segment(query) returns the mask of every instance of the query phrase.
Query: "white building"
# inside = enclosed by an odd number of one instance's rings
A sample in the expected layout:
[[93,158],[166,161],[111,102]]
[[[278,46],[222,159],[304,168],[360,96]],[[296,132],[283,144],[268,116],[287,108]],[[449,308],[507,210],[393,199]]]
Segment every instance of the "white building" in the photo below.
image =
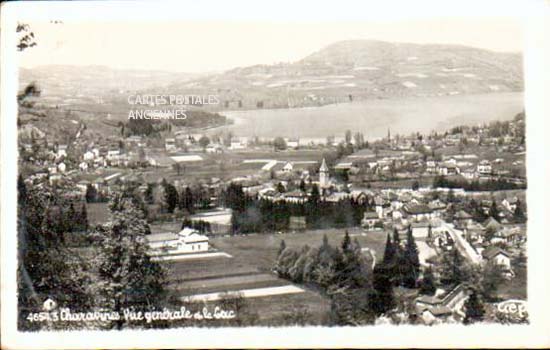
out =
[[81,162],[79,165],[79,169],[82,171],[87,171],[88,167],[88,164],[85,162]]
[[67,152],[67,145],[59,145],[57,149],[56,157],[59,158],[63,156],[66,157],[67,155],[66,150]]
[[324,158],[323,159],[321,166],[319,170],[319,179],[320,189],[326,189],[330,187],[329,170],[329,169]]
[[174,138],[169,138],[165,139],[165,148],[167,152],[172,152],[177,150],[176,141]]
[[292,163],[288,162],[284,165],[284,166],[282,170],[283,172],[288,173],[292,172],[293,171],[293,167]]
[[83,156],[83,160],[86,161],[93,160],[95,158],[95,154],[91,151],[86,151],[88,152],[85,152]]
[[62,163],[59,163],[57,167],[60,173],[64,173],[66,169],[66,167],[65,163],[61,162]]
[[164,251],[172,253],[195,253],[208,251],[209,245],[209,241],[208,237],[200,234],[199,231],[186,227],[178,233],[166,233],[152,234],[146,237],[149,243],[150,249],[163,252]]
[[485,160],[482,160],[482,161],[478,163],[477,168],[478,173],[482,175],[490,175],[492,171],[492,167],[489,161]]

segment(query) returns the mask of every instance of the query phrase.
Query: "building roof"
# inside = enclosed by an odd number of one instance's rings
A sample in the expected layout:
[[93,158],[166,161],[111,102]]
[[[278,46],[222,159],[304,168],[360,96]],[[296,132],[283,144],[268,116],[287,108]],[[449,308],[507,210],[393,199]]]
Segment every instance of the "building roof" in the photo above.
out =
[[170,232],[166,232],[164,233],[158,233],[147,235],[145,237],[148,242],[158,242],[172,240],[177,240],[178,236],[174,233]]
[[432,305],[438,305],[442,303],[442,300],[435,296],[423,295],[419,297],[416,300],[417,303],[420,303]]
[[485,259],[489,260],[494,258],[495,257],[500,254],[507,256],[505,257],[510,257],[509,253],[508,253],[500,248],[493,246],[483,250],[482,255]]
[[492,227],[496,229],[497,230],[501,228],[502,226],[497,220],[492,217],[487,218],[483,224],[483,225],[486,229],[490,227]]
[[328,166],[327,166],[325,158],[323,158],[322,163],[320,167],[319,171],[328,172],[329,170]]
[[404,209],[406,213],[414,215],[417,214],[423,214],[432,213],[432,209],[426,205],[422,204],[419,204],[415,205],[408,205],[404,206]]
[[379,219],[378,213],[370,211],[366,211],[364,214],[364,219]]
[[461,220],[472,219],[472,216],[468,213],[463,210],[460,210],[455,216],[456,218]]
[[437,306],[435,307],[429,308],[425,311],[427,311],[431,313],[435,316],[443,316],[452,314],[452,310],[449,307],[445,306]]
[[192,243],[199,242],[208,241],[208,237],[207,237],[198,233],[200,232],[196,230],[188,227],[186,227],[177,234],[181,237],[182,237],[185,243]]

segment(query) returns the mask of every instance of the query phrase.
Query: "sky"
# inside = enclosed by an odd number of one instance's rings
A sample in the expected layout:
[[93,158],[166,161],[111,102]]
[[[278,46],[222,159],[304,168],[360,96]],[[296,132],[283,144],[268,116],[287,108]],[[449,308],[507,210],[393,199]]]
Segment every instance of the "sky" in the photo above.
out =
[[[250,14],[233,17],[222,15],[219,8],[215,13],[201,12],[199,16],[189,16],[177,17],[152,11],[148,17],[134,15],[124,19],[106,15],[101,22],[82,15],[75,17],[53,12],[47,16],[35,16],[26,21],[30,25],[36,36],[37,46],[18,54],[21,67],[55,64],[86,65],[103,65],[115,68],[193,72],[206,72],[219,71],[241,66],[296,61],[337,41],[355,39],[370,39],[395,42],[457,44],[482,48],[496,51],[521,52],[523,48],[523,28],[521,19],[513,15],[513,7],[504,12],[501,5],[501,12],[480,9],[479,13],[454,11],[460,16],[455,17],[443,12],[439,14],[425,13],[414,7],[410,16],[396,16],[392,11],[372,13],[368,16],[355,16],[353,11],[318,12],[322,15],[313,16],[306,11],[300,18],[298,9],[292,16],[276,15],[280,12],[270,12],[271,17],[253,7]],[[63,23],[52,23],[46,19],[60,19]]]

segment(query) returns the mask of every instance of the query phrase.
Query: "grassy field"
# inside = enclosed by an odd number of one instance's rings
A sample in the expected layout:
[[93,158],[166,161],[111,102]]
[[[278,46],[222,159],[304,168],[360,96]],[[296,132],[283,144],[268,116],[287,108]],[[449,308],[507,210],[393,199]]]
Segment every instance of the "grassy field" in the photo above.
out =
[[[299,249],[305,245],[318,246],[322,243],[323,235],[326,234],[330,244],[334,246],[339,246],[344,236],[345,229],[329,229],[297,233],[275,234],[257,234],[242,236],[234,236],[216,237],[209,239],[212,246],[233,256],[233,258],[219,258],[183,261],[167,263],[172,288],[183,296],[197,294],[289,285],[288,281],[280,279],[270,272],[275,261],[281,240],[285,240],[287,247]],[[327,299],[316,292],[307,289],[304,293],[262,297],[246,299],[250,306],[258,312],[260,324],[276,324],[290,314],[299,309],[305,312],[312,323],[317,324],[326,319],[329,308],[329,303]],[[382,232],[366,232],[359,228],[348,229],[352,239],[357,239],[361,247],[373,249],[377,260],[382,258],[385,245],[386,234]],[[369,252],[365,251],[366,256],[372,258]]]
[[[308,231],[301,233],[275,234],[259,234],[240,236],[215,237],[210,239],[210,244],[219,250],[230,254],[234,258],[220,258],[175,262],[167,264],[170,270],[171,278],[178,280],[224,276],[231,274],[241,274],[270,273],[276,258],[280,243],[284,239],[287,247],[299,249],[307,244],[312,247],[322,244],[323,235],[327,234],[330,245],[339,246],[344,236],[344,229],[330,229],[326,230]],[[377,259],[382,259],[386,236],[385,232],[370,232],[365,235],[363,229],[349,229],[352,239],[357,239],[362,248],[369,248],[374,250]],[[371,255],[366,253],[369,258]]]

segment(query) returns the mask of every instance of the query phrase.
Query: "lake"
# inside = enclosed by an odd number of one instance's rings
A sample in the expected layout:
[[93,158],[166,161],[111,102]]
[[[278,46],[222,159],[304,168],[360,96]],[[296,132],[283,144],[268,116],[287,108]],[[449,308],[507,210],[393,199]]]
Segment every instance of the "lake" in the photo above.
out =
[[512,93],[495,93],[475,95],[462,95],[435,97],[427,97],[384,99],[339,104],[317,107],[290,109],[233,111],[220,112],[233,120],[234,124],[215,129],[211,131],[230,130],[237,136],[274,138],[278,137],[325,138],[330,135],[341,137],[348,129],[354,132],[363,132],[366,138],[372,139],[386,136],[389,128],[392,134],[408,134],[416,131],[426,133],[433,130],[442,131],[461,124],[473,125],[498,120],[509,120],[524,109],[523,91]]

